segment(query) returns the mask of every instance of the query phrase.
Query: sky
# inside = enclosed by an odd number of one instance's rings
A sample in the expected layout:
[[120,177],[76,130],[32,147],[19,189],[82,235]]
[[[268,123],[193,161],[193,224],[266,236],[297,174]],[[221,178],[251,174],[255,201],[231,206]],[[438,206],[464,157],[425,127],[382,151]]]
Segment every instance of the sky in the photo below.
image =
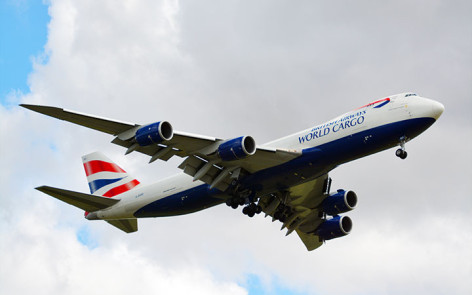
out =
[[29,92],[27,81],[28,74],[32,71],[32,59],[43,56],[42,52],[47,39],[47,25],[49,18],[47,11],[47,6],[39,1],[21,1],[5,0],[0,3],[0,17],[1,21],[0,34],[0,65],[1,69],[0,84],[0,96],[3,103],[9,94],[16,93],[25,94]]
[[[0,135],[2,140],[0,161],[0,294],[100,294],[105,293],[214,294],[470,294],[472,290],[472,222],[469,215],[472,208],[472,115],[472,3],[468,1],[265,1],[70,1],[3,0],[0,4]],[[133,153],[124,157],[124,150],[110,143],[112,137],[17,107],[21,103],[50,105],[140,124],[168,120],[178,130],[224,138],[251,134],[259,144],[314,126],[377,99],[408,91],[440,101],[446,107],[442,116],[428,131],[407,144],[408,158],[403,161],[394,156],[395,148],[341,166],[331,172],[333,187],[354,190],[360,199],[357,208],[347,214],[355,222],[351,235],[331,241],[309,253],[296,235],[285,236],[279,225],[259,215],[251,219],[223,205],[185,216],[139,220],[139,232],[127,235],[104,222],[84,220],[82,211],[34,190],[36,186],[47,185],[83,192],[89,192],[80,156],[100,150],[146,185],[179,172],[177,160],[149,162],[146,156]]]

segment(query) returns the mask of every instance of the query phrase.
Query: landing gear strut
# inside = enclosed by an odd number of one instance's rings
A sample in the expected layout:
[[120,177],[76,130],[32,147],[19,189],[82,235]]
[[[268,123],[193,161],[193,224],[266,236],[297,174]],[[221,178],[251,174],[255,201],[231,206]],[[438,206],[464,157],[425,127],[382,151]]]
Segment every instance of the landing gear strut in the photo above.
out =
[[403,135],[400,139],[400,146],[401,148],[396,150],[395,155],[400,158],[402,159],[406,159],[407,155],[407,153],[405,149],[406,137],[404,136]]

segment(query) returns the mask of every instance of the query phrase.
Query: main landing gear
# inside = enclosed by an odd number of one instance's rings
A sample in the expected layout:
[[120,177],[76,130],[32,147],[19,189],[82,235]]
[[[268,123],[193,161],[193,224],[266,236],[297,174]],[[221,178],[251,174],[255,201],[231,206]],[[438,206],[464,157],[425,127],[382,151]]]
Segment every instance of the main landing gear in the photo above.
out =
[[247,204],[242,210],[243,214],[250,216],[248,217],[252,217],[256,214],[258,214],[262,212],[262,207],[254,202],[254,197],[252,192],[248,192],[246,193],[242,193],[226,200],[226,204],[234,209],[236,209],[240,206]]
[[242,213],[243,211],[243,214],[250,216],[248,217],[252,217],[256,214],[258,214],[262,212],[262,207],[254,203],[250,203],[250,204],[243,208]]
[[407,157],[407,153],[405,149],[406,137],[404,136],[403,135],[400,139],[400,147],[402,148],[397,149],[395,153],[396,156],[402,159],[406,159]]
[[245,198],[239,197],[233,197],[235,198],[230,198],[226,200],[226,205],[232,207],[233,209],[237,209],[239,205],[244,205],[245,203]]

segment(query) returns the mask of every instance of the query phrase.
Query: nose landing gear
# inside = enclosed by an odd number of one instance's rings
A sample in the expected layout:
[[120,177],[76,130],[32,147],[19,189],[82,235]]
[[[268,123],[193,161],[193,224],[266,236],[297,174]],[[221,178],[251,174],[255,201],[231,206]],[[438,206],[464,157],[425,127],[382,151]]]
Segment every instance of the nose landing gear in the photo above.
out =
[[405,144],[407,140],[405,136],[402,136],[400,139],[400,147],[402,148],[397,149],[395,153],[396,156],[402,159],[406,159],[407,157],[407,153],[405,149]]
[[407,155],[407,152],[406,151],[401,149],[397,149],[395,155],[396,153],[396,156],[402,159],[406,159]]

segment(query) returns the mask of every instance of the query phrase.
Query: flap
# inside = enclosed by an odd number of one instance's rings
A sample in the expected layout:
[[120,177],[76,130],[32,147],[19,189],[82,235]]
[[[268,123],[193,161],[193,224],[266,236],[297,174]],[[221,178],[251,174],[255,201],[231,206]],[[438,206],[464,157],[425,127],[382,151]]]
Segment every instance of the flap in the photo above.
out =
[[296,230],[297,233],[300,238],[306,247],[308,251],[310,251],[314,250],[322,245],[323,243],[318,236],[311,234],[307,234],[302,232],[298,230]]
[[295,230],[310,251],[320,246],[319,237],[313,234],[314,230],[322,223],[322,216],[320,216],[319,206],[325,198],[329,185],[329,178],[327,173],[315,179],[292,187],[285,191],[281,191],[277,193],[262,197],[259,202],[267,216],[272,216],[274,220],[279,219],[282,223],[281,230],[287,228],[287,236]]

